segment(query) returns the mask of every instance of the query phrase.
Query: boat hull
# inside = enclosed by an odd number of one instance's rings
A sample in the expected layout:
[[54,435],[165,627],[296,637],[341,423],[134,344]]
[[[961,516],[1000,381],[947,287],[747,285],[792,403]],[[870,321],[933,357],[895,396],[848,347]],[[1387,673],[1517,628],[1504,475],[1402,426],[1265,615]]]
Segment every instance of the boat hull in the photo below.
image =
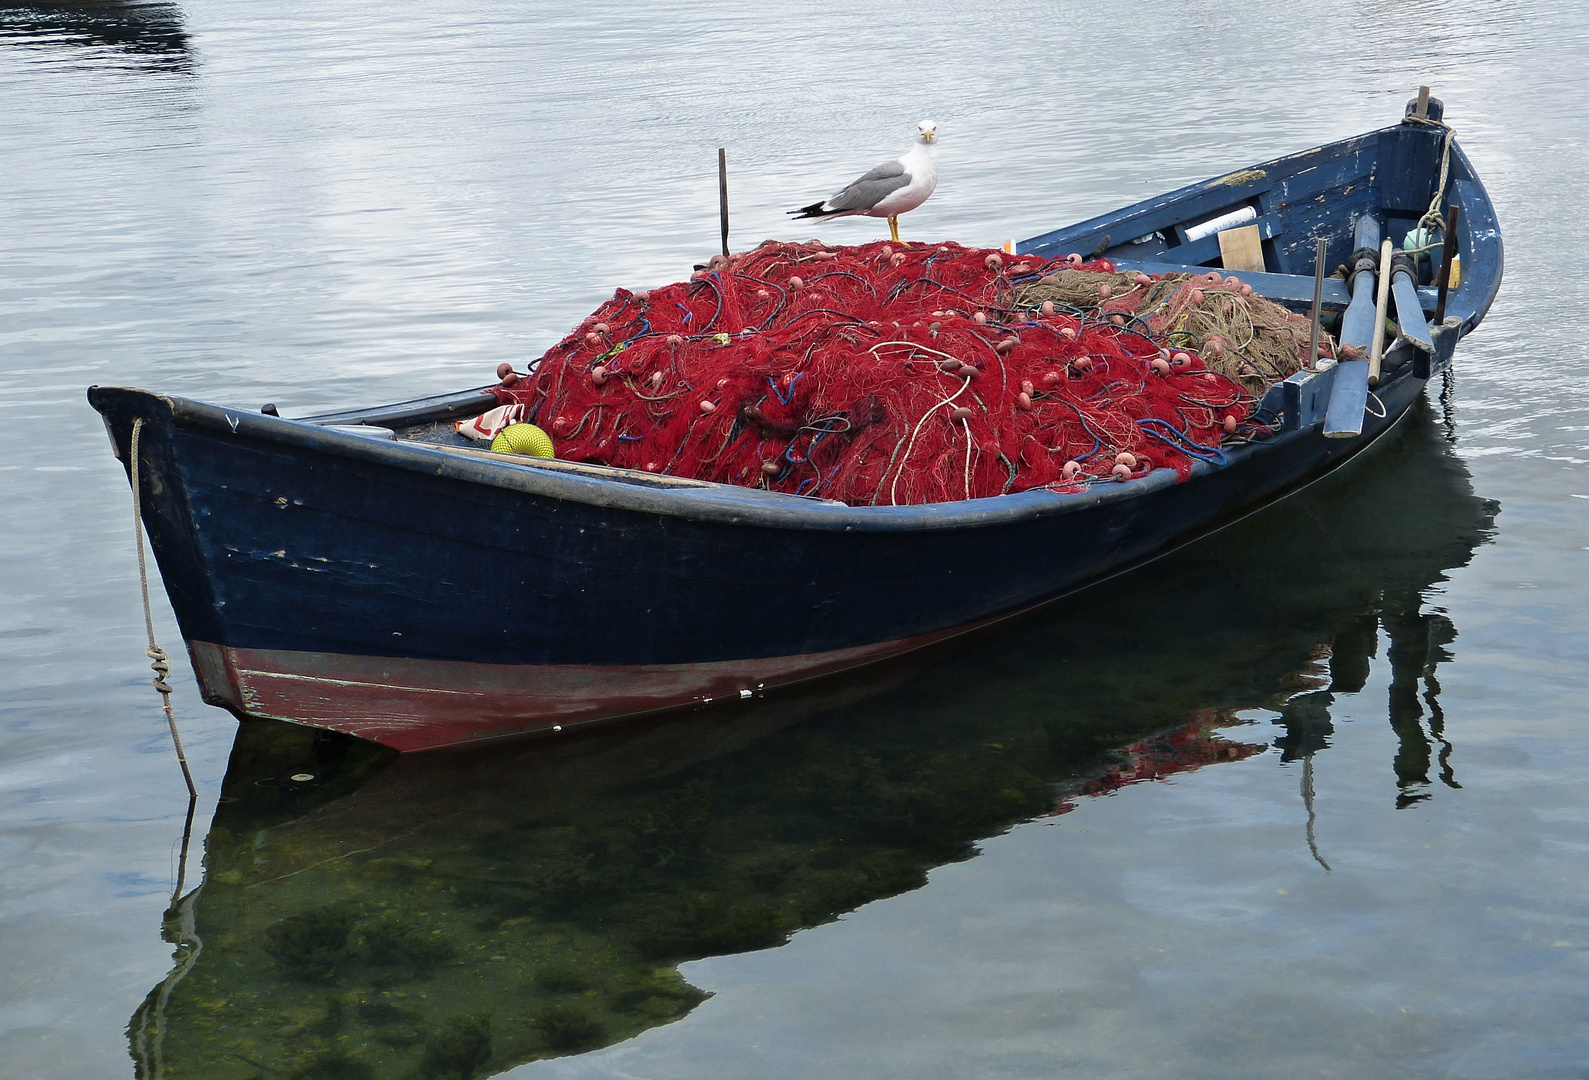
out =
[[147,527],[205,699],[243,716],[289,720],[341,731],[407,751],[575,726],[761,692],[900,656],[1044,605],[1187,544],[1329,473],[1388,430],[1425,385],[1408,366],[1378,391],[1386,409],[1355,440],[1324,439],[1316,423],[1247,449],[1179,484],[1169,470],[1083,494],[1036,492],[934,507],[858,508],[713,488],[681,493],[563,478],[530,465],[484,463],[439,449],[393,444],[131,390],[94,391],[123,461],[128,460],[132,423],[141,420],[140,469]]

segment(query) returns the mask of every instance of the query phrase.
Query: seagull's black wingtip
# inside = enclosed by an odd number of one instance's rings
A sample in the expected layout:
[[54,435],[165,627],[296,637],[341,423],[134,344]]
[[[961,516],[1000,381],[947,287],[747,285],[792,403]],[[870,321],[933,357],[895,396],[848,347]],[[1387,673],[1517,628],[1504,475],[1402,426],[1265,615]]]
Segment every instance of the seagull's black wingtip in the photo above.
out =
[[824,200],[799,209],[787,212],[790,216],[798,218],[820,218],[826,216]]

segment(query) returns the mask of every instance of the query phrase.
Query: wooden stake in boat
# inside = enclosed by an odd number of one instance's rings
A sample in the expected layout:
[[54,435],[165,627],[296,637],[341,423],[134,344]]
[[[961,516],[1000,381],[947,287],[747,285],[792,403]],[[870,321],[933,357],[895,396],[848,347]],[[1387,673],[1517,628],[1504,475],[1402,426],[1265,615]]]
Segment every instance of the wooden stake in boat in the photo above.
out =
[[1319,352],[1321,312],[1327,242],[1326,238],[1320,237],[1316,239],[1316,257],[1314,291],[1311,312],[1311,323],[1310,346],[1305,368],[1312,370],[1317,364]]
[[726,149],[719,147],[718,154],[720,197],[720,213],[722,253],[726,258],[729,254],[729,247],[728,243],[729,229],[728,189],[726,171]]
[[1460,208],[1456,203],[1448,204],[1446,216],[1446,228],[1434,321],[1435,325],[1443,324],[1448,292],[1450,286],[1452,265],[1456,252],[1456,229],[1460,214]]
[[1393,245],[1387,238],[1381,245],[1375,320],[1369,359],[1368,382],[1370,386],[1377,385],[1383,352],[1383,340],[1387,319],[1388,300],[1390,293],[1390,273]]

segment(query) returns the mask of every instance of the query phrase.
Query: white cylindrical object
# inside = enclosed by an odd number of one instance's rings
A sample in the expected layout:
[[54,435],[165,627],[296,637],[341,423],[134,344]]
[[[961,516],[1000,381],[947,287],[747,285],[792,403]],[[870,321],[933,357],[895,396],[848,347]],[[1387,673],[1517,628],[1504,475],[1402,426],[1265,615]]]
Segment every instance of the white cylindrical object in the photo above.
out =
[[1185,228],[1187,242],[1193,242],[1235,226],[1255,220],[1258,216],[1256,209],[1249,205]]

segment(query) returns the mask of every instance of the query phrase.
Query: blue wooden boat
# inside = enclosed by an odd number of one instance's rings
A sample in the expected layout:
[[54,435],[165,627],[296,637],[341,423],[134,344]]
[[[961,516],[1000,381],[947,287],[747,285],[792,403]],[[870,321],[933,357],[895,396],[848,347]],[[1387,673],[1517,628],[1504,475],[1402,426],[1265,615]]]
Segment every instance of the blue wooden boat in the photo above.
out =
[[[1139,566],[1267,505],[1337,469],[1390,429],[1486,313],[1501,283],[1502,244],[1490,198],[1432,102],[1397,125],[1225,175],[1023,242],[1021,254],[1092,253],[1150,271],[1221,266],[1219,221],[1257,227],[1265,271],[1236,273],[1259,294],[1303,310],[1314,298],[1315,238],[1327,240],[1327,264],[1361,265],[1362,237],[1379,233],[1399,247],[1432,204],[1458,208],[1453,236],[1463,275],[1423,341],[1407,310],[1371,395],[1351,396],[1352,363],[1302,372],[1270,388],[1259,409],[1277,430],[1273,439],[1228,449],[1225,464],[1199,463],[1184,483],[1170,469],[1068,495],[1044,490],[946,504],[864,507],[631,471],[473,451],[460,445],[450,423],[496,404],[479,390],[297,420],[125,388],[89,389],[124,466],[137,428],[143,518],[205,699],[242,717],[275,718],[342,731],[407,751],[541,732],[748,695],[899,656],[1007,619]],[[1440,300],[1428,284],[1440,253],[1397,296],[1429,313]],[[1347,283],[1328,281],[1323,296],[1328,320],[1349,307]],[[1332,397],[1347,416],[1349,437],[1325,437]]]

